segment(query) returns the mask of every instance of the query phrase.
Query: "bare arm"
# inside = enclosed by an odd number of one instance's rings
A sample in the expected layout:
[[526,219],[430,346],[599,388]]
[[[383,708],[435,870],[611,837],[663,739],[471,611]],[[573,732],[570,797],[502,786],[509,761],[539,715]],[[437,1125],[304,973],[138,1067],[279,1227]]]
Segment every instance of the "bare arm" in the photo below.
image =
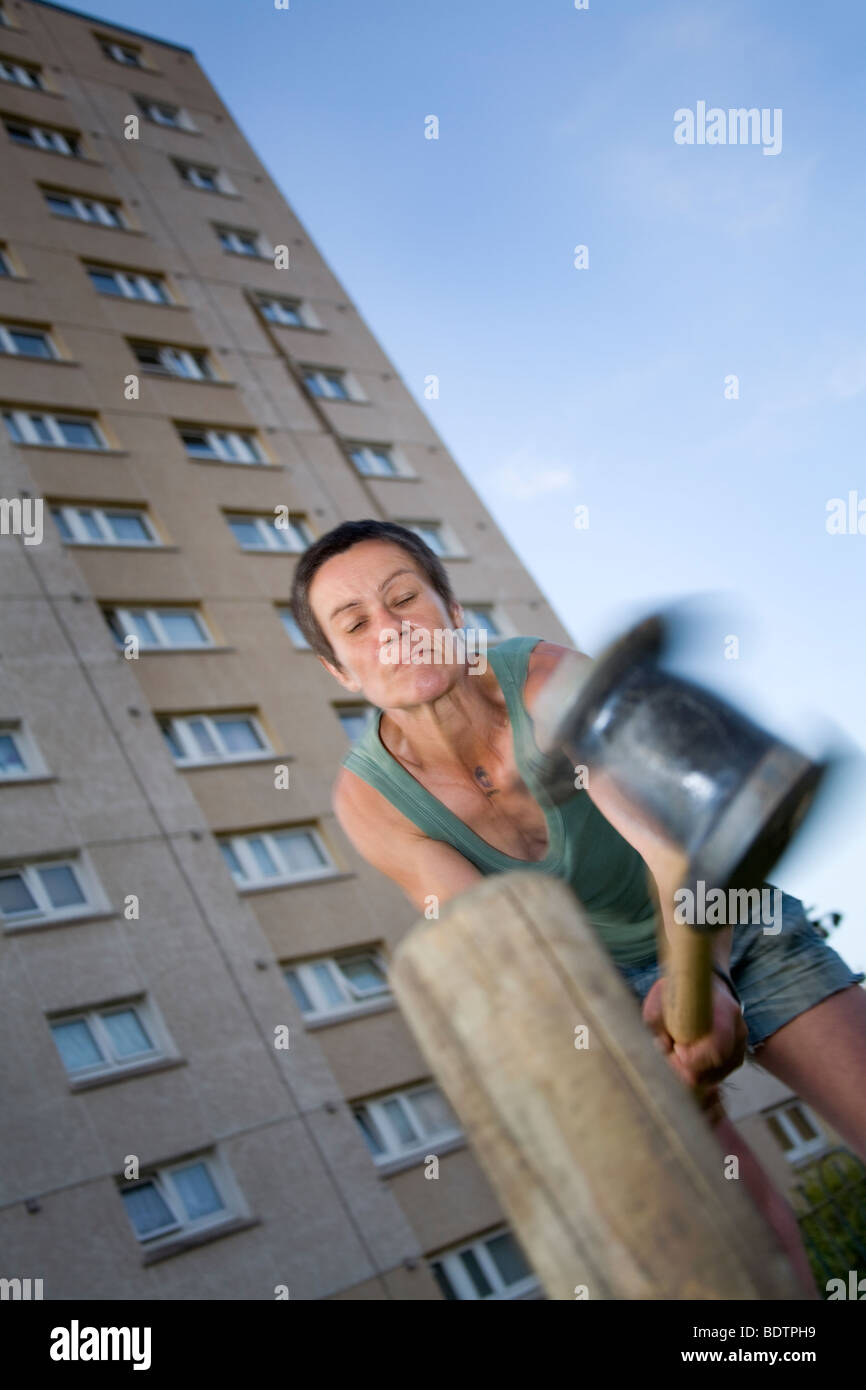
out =
[[453,846],[425,835],[382,794],[347,769],[342,768],[334,787],[332,805],[338,822],[361,857],[397,884],[414,907],[424,913],[431,895],[435,895],[439,906],[482,880],[482,873]]

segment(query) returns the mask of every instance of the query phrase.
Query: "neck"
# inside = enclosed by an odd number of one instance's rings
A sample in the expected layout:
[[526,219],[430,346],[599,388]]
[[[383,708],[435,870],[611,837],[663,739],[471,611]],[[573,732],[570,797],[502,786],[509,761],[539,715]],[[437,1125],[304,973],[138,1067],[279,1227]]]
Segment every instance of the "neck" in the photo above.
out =
[[470,676],[467,669],[463,669],[452,688],[436,699],[406,708],[385,709],[380,727],[380,735],[389,751],[401,761],[412,765],[420,772],[453,770],[466,772],[483,784],[485,771],[500,754],[499,741],[503,727],[507,724],[507,710],[504,696],[490,664],[484,674]]

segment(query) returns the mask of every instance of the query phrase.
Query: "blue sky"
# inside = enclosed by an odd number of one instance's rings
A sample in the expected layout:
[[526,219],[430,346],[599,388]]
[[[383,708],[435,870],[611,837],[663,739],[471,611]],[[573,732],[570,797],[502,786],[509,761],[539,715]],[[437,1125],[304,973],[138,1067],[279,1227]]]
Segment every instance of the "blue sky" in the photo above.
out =
[[[853,746],[865,743],[866,534],[827,534],[826,503],[854,491],[865,501],[866,348],[863,245],[866,127],[861,88],[866,11],[859,0],[824,7],[745,1],[590,0],[587,12],[567,0],[439,0],[434,6],[397,0],[293,0],[286,12],[263,0],[94,0],[93,13],[191,47],[302,222],[579,646],[591,653],[652,606],[695,594],[714,595],[691,669],[778,732],[815,752],[831,726]],[[844,788],[771,877],[810,906],[846,914],[833,942],[853,967],[866,969],[865,812],[862,769],[853,764]],[[760,145],[675,144],[674,111],[706,106],[781,109],[781,150],[766,156]],[[440,399],[424,399],[424,377],[440,377]],[[723,657],[728,634],[741,639],[738,661]],[[577,244],[589,246],[588,269],[572,265]],[[424,120],[439,117],[439,140],[424,139]],[[578,504],[589,507],[589,529],[572,524]],[[724,398],[727,375],[739,378],[739,399]]]

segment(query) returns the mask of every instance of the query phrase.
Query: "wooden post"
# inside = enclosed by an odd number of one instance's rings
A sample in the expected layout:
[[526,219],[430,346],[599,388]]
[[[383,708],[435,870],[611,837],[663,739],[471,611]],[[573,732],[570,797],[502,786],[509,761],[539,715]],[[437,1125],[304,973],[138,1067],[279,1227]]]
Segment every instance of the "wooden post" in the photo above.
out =
[[638,1004],[565,882],[551,876],[520,870],[493,876],[448,903],[439,919],[418,921],[395,949],[390,976],[395,995],[445,1094],[453,1106],[519,1241],[551,1299],[801,1299],[806,1298],[779,1243],[739,1181],[725,1176],[726,1158],[690,1093],[652,1042]]

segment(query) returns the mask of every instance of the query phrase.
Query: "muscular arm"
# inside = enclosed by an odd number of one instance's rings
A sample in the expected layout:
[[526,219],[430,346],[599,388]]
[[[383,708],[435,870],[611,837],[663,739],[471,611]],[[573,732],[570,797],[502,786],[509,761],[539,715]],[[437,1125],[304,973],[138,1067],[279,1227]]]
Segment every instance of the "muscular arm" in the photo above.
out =
[[430,895],[436,895],[439,906],[482,880],[482,873],[454,847],[425,835],[384,796],[348,769],[342,768],[334,786],[332,805],[338,821],[355,848],[365,861],[396,883],[418,912],[424,912]]

